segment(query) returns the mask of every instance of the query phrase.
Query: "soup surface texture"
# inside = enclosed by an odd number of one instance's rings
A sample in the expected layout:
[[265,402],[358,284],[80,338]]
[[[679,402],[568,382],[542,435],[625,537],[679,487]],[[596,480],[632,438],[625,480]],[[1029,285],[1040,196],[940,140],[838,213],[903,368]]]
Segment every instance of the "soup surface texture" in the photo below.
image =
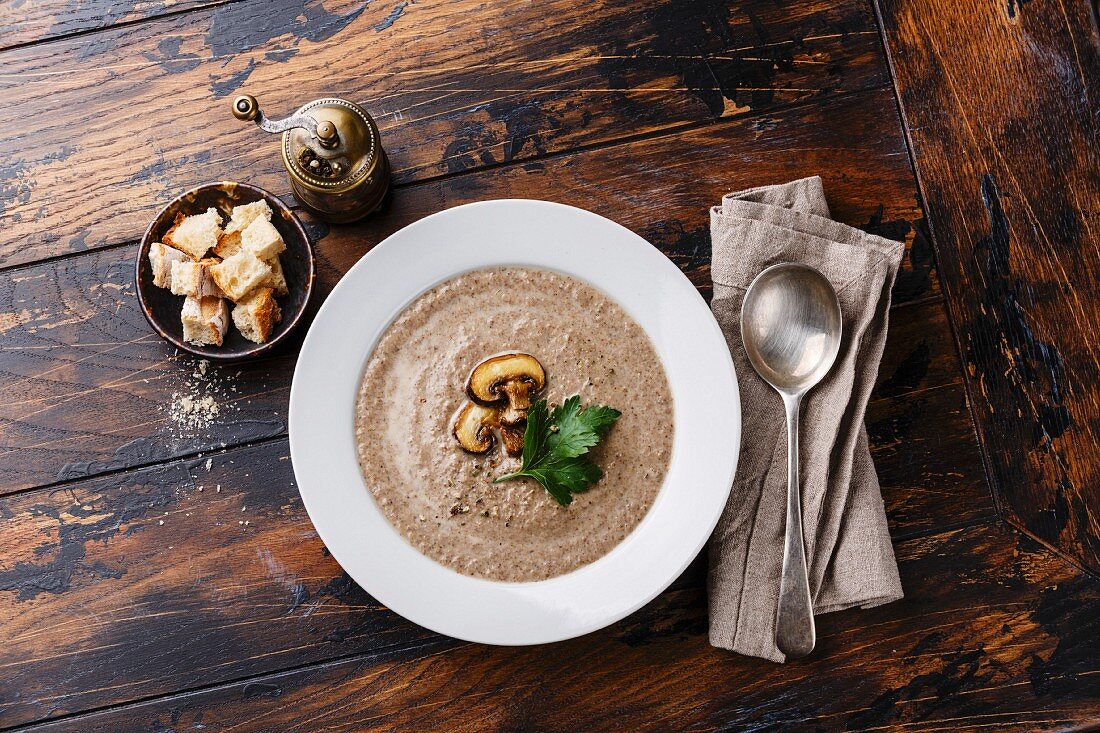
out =
[[[672,397],[663,366],[646,333],[620,306],[586,283],[555,271],[510,266],[464,273],[426,292],[401,313],[380,340],[365,366],[356,407],[356,429],[360,466],[366,483],[389,522],[423,554],[461,573],[501,581],[536,581],[567,573],[598,559],[617,545],[637,526],[656,499],[668,467],[674,434]],[[589,454],[606,475],[566,507],[559,506],[540,484],[529,478],[493,484],[493,478],[518,470],[521,460],[506,455],[499,441],[490,453],[476,456],[463,451],[451,433],[456,414],[467,400],[464,389],[472,368],[488,357],[510,351],[530,353],[542,363],[547,376],[542,396],[554,405],[577,393],[583,405],[606,404],[623,412],[608,434]]]

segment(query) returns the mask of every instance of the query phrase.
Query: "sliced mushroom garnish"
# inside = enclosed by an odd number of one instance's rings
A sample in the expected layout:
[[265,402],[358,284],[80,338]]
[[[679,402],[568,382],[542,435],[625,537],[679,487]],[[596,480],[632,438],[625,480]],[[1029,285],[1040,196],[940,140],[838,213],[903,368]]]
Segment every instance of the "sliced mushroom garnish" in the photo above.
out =
[[518,456],[522,454],[524,442],[525,425],[520,426],[502,426],[501,431],[501,439],[507,454],[511,456]]
[[454,424],[453,435],[465,451],[476,454],[483,454],[489,452],[495,444],[493,429],[497,424],[499,411],[495,408],[485,406],[470,402],[460,410]]
[[509,353],[490,358],[475,367],[467,383],[467,392],[471,399],[482,405],[508,403],[501,411],[500,422],[508,426],[519,426],[525,421],[531,398],[545,387],[546,377],[543,367],[532,355],[521,353]]

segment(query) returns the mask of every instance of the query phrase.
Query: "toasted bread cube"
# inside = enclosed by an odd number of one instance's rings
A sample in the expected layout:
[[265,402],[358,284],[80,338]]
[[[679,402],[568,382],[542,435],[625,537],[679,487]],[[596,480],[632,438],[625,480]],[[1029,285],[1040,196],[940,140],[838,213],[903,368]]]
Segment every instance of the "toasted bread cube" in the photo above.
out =
[[281,264],[280,258],[277,256],[265,261],[270,268],[271,274],[263,284],[274,289],[276,295],[281,296],[287,295],[289,292]]
[[217,259],[210,258],[197,261],[186,260],[172,263],[172,272],[171,293],[178,295],[184,295],[198,297],[225,297],[210,273],[210,267],[219,263]]
[[261,259],[266,260],[276,256],[287,248],[281,236],[273,225],[267,219],[257,218],[241,232],[242,247]]
[[202,259],[210,249],[216,245],[221,232],[221,221],[220,216],[216,209],[210,208],[205,213],[181,218],[177,217],[176,223],[164,236],[164,242],[190,255],[192,259],[197,260]]
[[172,285],[172,263],[191,260],[186,253],[156,241],[150,246],[149,259],[152,270],[154,286],[171,289]]
[[272,211],[266,201],[262,199],[249,204],[240,205],[233,208],[230,221],[225,228],[225,233],[230,233],[242,231],[256,219],[261,218],[269,221],[272,215]]
[[233,308],[232,313],[232,319],[234,324],[244,337],[256,343],[264,343],[269,339],[275,324],[281,320],[281,311],[274,298],[273,291],[270,287],[259,287]]
[[271,267],[263,261],[246,251],[241,251],[220,263],[210,267],[210,272],[218,286],[235,303],[239,302],[255,288],[266,283],[272,275]]
[[189,296],[185,299],[181,314],[184,340],[192,344],[221,346],[228,322],[229,315],[226,303],[222,298],[214,297],[197,298]]
[[224,232],[213,249],[214,254],[223,259],[226,259],[238,253],[242,248],[240,231]]

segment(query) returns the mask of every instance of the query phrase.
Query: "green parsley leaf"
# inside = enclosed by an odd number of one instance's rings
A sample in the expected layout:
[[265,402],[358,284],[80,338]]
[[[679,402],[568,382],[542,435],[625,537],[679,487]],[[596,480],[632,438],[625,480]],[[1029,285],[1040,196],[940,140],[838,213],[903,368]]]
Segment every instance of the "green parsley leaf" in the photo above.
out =
[[539,400],[530,407],[528,411],[520,471],[496,478],[494,484],[526,476],[537,480],[560,505],[567,506],[573,501],[573,494],[583,492],[603,476],[603,471],[585,456],[604,437],[621,414],[618,410],[602,405],[594,405],[581,409],[579,394],[567,399],[552,412],[548,412],[546,400]]

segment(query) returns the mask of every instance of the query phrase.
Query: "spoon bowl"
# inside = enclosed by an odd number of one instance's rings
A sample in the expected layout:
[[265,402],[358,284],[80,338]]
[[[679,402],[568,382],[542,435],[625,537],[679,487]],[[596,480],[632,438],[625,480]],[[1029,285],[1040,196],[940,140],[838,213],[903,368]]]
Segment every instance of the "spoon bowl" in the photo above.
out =
[[839,351],[842,332],[842,315],[836,291],[823,274],[811,267],[796,263],[782,263],[767,268],[755,278],[746,292],[742,306],[741,325],[742,339],[749,361],[762,378],[780,393],[784,404],[788,430],[788,488],[784,550],[775,625],[775,644],[788,658],[804,657],[814,649],[816,639],[803,536],[799,481],[798,440],[799,405],[803,395],[823,378],[832,367]]
[[745,296],[741,320],[742,336],[749,360],[759,375],[780,392],[794,392],[807,390],[821,380],[831,367],[839,351],[842,329],[840,305],[835,291],[827,279],[814,268],[796,263],[784,263],[769,267],[755,278]]

